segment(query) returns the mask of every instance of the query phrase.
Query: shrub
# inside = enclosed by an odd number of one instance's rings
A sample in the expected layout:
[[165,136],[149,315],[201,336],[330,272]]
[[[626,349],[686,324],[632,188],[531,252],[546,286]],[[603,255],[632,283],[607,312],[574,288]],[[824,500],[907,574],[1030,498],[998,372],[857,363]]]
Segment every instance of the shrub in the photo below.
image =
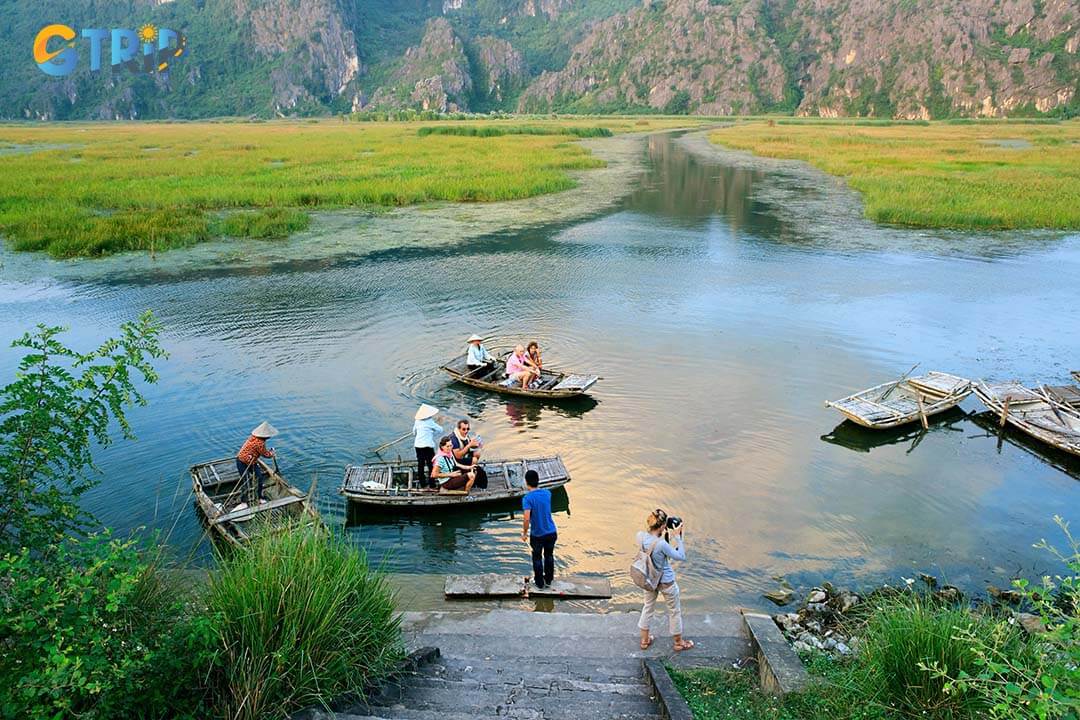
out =
[[207,604],[219,623],[218,635],[224,653],[212,680],[219,715],[239,720],[259,718],[283,718],[301,707],[326,703],[337,694],[363,689],[386,675],[401,656],[400,628],[392,593],[381,574],[369,568],[363,553],[321,529],[295,527],[286,532],[264,534],[244,549],[220,558],[220,568],[211,578]]
[[[985,707],[985,700],[977,693],[969,691],[950,691],[944,678],[928,668],[937,666],[952,674],[979,672],[978,657],[971,642],[958,636],[958,631],[966,628],[971,637],[986,641],[997,631],[998,623],[986,615],[974,614],[965,607],[944,605],[925,595],[910,593],[883,600],[867,619],[860,653],[861,683],[878,701],[903,713],[941,718],[964,717]],[[1000,643],[1018,657],[1026,650],[1023,635],[1019,628],[1014,628],[1000,639]]]
[[178,588],[154,561],[147,561],[130,542],[119,542],[106,534],[67,541],[39,555],[26,550],[0,558],[0,702],[0,716],[46,720],[64,717],[97,719],[202,717],[203,695],[200,680],[213,658],[213,625],[207,616],[190,613]]
[[1017,580],[1014,585],[1037,615],[1045,632],[1033,639],[1027,653],[1017,653],[1012,638],[1015,632],[1013,617],[999,620],[989,634],[976,632],[969,625],[959,629],[955,638],[971,647],[975,668],[951,668],[935,663],[928,663],[925,668],[945,683],[946,690],[955,694],[973,694],[982,698],[992,717],[1011,720],[1022,718],[1080,718],[1080,542],[1070,534],[1068,523],[1056,515],[1055,520],[1065,534],[1069,549],[1062,553],[1042,539],[1035,547],[1047,550],[1068,567],[1070,575],[1045,578],[1034,588],[1027,580]]

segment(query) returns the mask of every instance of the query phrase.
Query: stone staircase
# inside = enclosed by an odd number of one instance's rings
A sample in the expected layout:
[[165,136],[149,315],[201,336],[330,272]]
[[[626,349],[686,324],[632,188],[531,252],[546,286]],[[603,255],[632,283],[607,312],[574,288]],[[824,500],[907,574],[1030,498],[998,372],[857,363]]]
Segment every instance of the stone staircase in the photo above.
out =
[[438,655],[430,650],[427,660],[362,702],[332,716],[342,720],[470,720],[474,718],[508,718],[522,720],[657,720],[668,716],[644,670],[643,659],[657,659],[679,666],[726,666],[751,654],[739,614],[686,616],[686,634],[698,644],[693,650],[673,655],[670,637],[654,628],[657,639],[650,651],[642,652],[637,644],[636,613],[596,614],[495,610],[477,612],[411,613],[405,615],[404,628],[409,647],[439,648]]

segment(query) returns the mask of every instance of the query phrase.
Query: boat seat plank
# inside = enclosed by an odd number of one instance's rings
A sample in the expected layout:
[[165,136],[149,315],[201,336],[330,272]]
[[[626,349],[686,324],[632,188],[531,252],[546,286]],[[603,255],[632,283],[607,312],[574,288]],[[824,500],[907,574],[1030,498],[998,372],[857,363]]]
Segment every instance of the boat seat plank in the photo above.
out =
[[296,503],[301,502],[306,498],[289,495],[289,496],[245,508],[240,510],[236,510],[217,517],[210,520],[211,524],[219,524],[225,522],[236,522],[248,519],[256,514],[284,507]]
[[945,396],[953,394],[971,383],[967,379],[946,373],[933,371],[923,375],[911,378],[907,381],[910,385],[918,389],[926,391],[926,394]]
[[556,385],[551,389],[556,390],[576,390],[585,391],[598,381],[599,377],[585,375],[571,374],[566,376]]
[[1080,408],[1080,387],[1072,385],[1064,385],[1060,386],[1046,386],[1046,391],[1051,397],[1060,402],[1071,406],[1075,408]]

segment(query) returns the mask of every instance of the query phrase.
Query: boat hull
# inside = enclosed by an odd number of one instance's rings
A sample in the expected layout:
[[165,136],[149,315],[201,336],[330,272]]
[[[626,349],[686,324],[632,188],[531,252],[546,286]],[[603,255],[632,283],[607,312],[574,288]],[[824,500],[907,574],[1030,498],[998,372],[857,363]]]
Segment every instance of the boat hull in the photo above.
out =
[[827,401],[825,405],[838,411],[847,419],[863,427],[871,429],[891,429],[932,417],[956,407],[972,393],[972,385],[966,379],[944,373],[933,372],[911,379],[884,383],[835,401]]
[[[1043,443],[1075,456],[1080,456],[1080,413],[1064,404],[1056,407],[1043,396],[1017,383],[1007,383],[994,385],[980,381],[975,383],[974,392],[983,404],[998,417],[1014,428]],[[1059,421],[1072,422],[1072,431],[1067,431],[1064,426],[1054,430]]]
[[600,378],[596,376],[579,375],[543,370],[541,376],[542,388],[522,388],[518,385],[508,386],[503,384],[504,376],[501,371],[504,360],[497,361],[479,376],[475,376],[475,370],[469,369],[465,363],[467,357],[463,355],[440,367],[454,380],[471,387],[501,394],[550,400],[566,399],[587,396],[589,390]]

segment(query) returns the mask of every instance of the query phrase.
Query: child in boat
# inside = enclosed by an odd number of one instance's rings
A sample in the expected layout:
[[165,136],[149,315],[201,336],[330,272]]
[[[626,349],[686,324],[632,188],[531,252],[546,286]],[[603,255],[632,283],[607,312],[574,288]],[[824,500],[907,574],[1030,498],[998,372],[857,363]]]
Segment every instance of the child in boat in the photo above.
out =
[[461,468],[454,458],[450,436],[444,436],[439,442],[439,450],[435,457],[431,478],[438,482],[440,490],[459,490],[463,489],[468,493],[471,489],[475,481],[475,470]]
[[252,430],[249,437],[238,452],[236,458],[237,471],[240,478],[253,473],[257,482],[257,498],[262,500],[264,483],[268,475],[258,460],[264,457],[271,458],[275,456],[274,451],[266,447],[266,440],[279,432],[271,425],[265,421]]

